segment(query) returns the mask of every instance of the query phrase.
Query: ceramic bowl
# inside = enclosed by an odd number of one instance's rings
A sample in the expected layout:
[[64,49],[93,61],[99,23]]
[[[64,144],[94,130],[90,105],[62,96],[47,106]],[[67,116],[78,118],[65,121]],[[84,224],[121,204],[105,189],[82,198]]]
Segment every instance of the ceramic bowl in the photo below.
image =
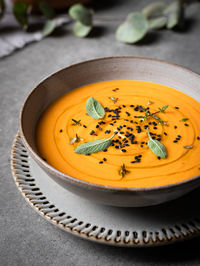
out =
[[187,180],[173,184],[162,186],[143,188],[124,188],[103,186],[83,181],[67,175],[54,168],[43,160],[38,153],[35,138],[35,130],[38,119],[47,106],[56,99],[70,90],[86,84],[110,80],[139,80],[153,82],[165,85],[179,90],[191,96],[200,102],[200,76],[185,68],[162,61],[147,58],[127,57],[113,57],[109,58],[102,58],[84,62],[67,67],[49,77],[39,84],[30,94],[27,98],[22,108],[19,120],[19,130],[22,141],[32,158],[49,176],[66,189],[78,195],[99,203],[116,206],[124,206],[137,207],[155,205],[177,198],[191,191],[200,185],[200,177],[196,176]]

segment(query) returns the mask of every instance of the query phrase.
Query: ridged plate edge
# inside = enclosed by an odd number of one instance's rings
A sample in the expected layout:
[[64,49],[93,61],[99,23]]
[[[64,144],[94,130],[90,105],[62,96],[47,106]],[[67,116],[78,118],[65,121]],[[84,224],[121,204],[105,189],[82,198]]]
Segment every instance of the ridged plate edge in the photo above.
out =
[[42,192],[35,182],[34,176],[32,177],[29,167],[29,155],[21,141],[21,139],[18,132],[14,140],[11,152],[11,164],[12,174],[16,185],[25,199],[32,208],[43,217],[50,222],[63,230],[85,239],[104,244],[129,247],[139,247],[156,246],[174,243],[200,235],[200,220],[196,218],[188,221],[183,224],[175,224],[173,227],[160,229],[156,231],[128,231],[114,230],[111,228],[106,228],[95,225],[89,222],[81,221],[67,213],[59,209],[51,202],[47,198]]

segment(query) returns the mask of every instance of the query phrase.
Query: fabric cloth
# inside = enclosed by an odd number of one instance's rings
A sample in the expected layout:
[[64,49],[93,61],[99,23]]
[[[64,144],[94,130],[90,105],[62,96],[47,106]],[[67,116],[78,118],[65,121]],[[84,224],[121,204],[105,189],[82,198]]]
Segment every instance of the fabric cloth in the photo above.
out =
[[[27,44],[35,41],[39,41],[43,39],[44,37],[42,33],[42,25],[45,21],[45,19],[40,15],[31,15],[29,18],[30,23],[32,26],[32,28],[38,28],[36,29],[31,31],[25,32],[16,20],[12,13],[12,3],[8,0],[6,2],[6,12],[4,16],[0,22],[0,58],[8,55],[15,51],[16,49],[20,49],[22,48]],[[65,15],[61,14],[63,15],[60,15],[55,18],[56,22],[56,26],[58,27],[66,23],[70,20],[67,14]]]

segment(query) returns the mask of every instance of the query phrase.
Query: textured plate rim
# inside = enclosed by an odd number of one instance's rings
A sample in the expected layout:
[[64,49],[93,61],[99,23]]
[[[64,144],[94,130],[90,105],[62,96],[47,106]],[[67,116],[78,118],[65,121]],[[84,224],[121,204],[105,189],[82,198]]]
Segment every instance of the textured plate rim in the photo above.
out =
[[[137,228],[133,233],[137,235],[130,242],[130,237],[126,235],[127,231],[121,232],[124,234],[117,235],[118,230],[114,235],[112,229],[104,228],[105,230],[101,233],[100,226],[78,220],[76,217],[66,216],[67,214],[63,211],[58,209],[55,205],[48,200],[42,191],[37,187],[35,183],[29,183],[24,180],[35,180],[29,173],[27,177],[19,177],[20,173],[17,173],[17,164],[22,168],[26,168],[22,172],[29,172],[29,166],[28,157],[30,156],[22,143],[20,145],[21,138],[18,132],[14,139],[11,151],[11,168],[14,181],[17,187],[28,204],[40,215],[52,224],[65,231],[85,239],[98,243],[116,246],[127,247],[148,247],[165,245],[180,242],[187,239],[187,240],[200,235],[200,219],[199,221],[191,219],[183,224],[176,224],[171,228],[164,228],[165,232],[161,232],[162,238],[159,234],[159,232],[151,232],[147,235],[147,231],[137,232]],[[16,157],[18,150],[23,158],[17,159]],[[23,149],[19,150],[19,144]],[[68,219],[67,223],[62,222]],[[21,172],[25,176],[27,175]],[[45,198],[42,200],[39,198]],[[66,215],[62,215],[64,212]]]

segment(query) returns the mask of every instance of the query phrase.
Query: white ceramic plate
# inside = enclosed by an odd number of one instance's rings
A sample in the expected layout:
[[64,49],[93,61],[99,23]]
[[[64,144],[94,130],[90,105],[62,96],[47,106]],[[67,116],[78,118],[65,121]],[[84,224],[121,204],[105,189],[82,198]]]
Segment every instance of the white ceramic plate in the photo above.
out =
[[11,158],[11,164],[13,176],[16,184],[20,191],[27,201],[29,205],[47,220],[64,230],[80,237],[100,243],[109,244],[117,246],[147,246],[167,244],[186,239],[196,236],[200,234],[200,213],[199,209],[200,201],[200,188],[181,198],[165,204],[150,207],[136,208],[128,208],[112,207],[100,205],[79,197],[67,191],[52,180],[29,156],[21,141],[18,134],[13,143]]

